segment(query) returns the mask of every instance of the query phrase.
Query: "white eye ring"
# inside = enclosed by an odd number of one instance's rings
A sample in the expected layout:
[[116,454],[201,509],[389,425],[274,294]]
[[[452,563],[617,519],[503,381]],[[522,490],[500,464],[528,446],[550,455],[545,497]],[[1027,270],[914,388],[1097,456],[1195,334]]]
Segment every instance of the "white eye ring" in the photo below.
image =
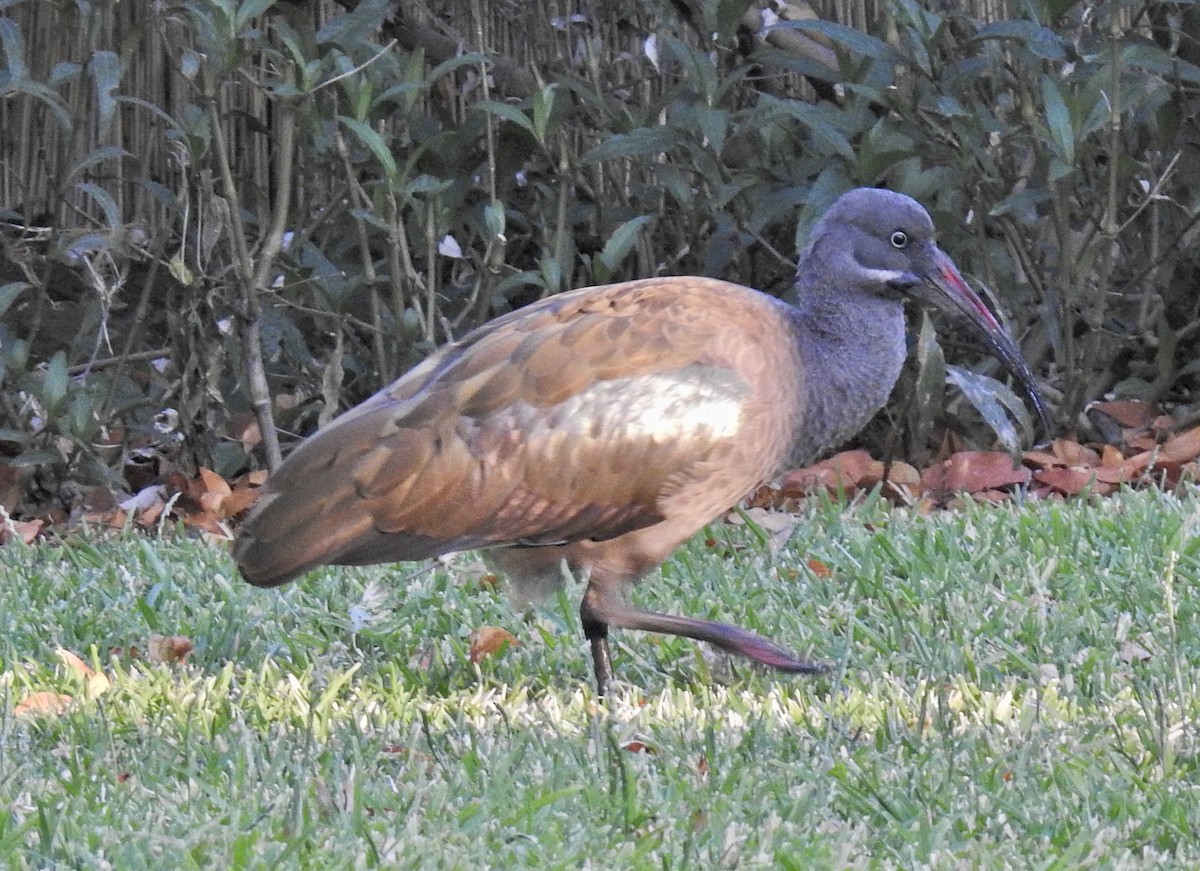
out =
[[893,246],[898,249],[902,249],[906,247],[909,241],[907,234],[900,230],[896,230],[891,234],[890,241]]

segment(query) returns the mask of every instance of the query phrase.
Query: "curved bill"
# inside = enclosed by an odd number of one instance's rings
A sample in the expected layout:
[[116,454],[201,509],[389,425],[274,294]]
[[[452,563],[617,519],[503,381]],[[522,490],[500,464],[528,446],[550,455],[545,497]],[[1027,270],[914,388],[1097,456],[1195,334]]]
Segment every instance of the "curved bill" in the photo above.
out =
[[937,247],[933,247],[930,255],[931,265],[922,276],[923,286],[915,289],[920,296],[945,310],[965,316],[1008,370],[1019,382],[1035,409],[1043,430],[1049,436],[1053,431],[1052,420],[1041,388],[1017,346],[975,292],[967,285],[952,260]]

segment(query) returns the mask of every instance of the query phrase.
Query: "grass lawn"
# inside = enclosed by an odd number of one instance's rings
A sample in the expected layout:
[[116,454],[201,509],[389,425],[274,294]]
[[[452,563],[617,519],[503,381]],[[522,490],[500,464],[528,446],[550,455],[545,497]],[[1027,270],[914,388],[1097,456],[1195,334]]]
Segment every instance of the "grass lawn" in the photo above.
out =
[[[572,590],[533,614],[516,613],[471,554],[438,564],[325,570],[282,590],[255,590],[237,578],[226,549],[191,541],[124,537],[0,551],[0,867],[235,868],[955,868],[1200,867],[1200,781],[1197,752],[1200,577],[1200,500],[1146,492],[1102,500],[967,509],[922,517],[869,500],[853,507],[814,503],[785,548],[773,554],[748,527],[716,525],[637,589],[643,606],[740,623],[834,666],[828,678],[790,678],[706,655],[690,640],[617,632],[613,658],[622,684],[612,699],[596,702]],[[484,626],[503,626],[520,644],[471,664],[470,633]],[[183,635],[196,646],[185,663],[152,662],[147,643],[152,635]],[[61,714],[16,712],[33,693],[57,693],[72,699]],[[72,650],[100,674],[91,678],[59,656]]]

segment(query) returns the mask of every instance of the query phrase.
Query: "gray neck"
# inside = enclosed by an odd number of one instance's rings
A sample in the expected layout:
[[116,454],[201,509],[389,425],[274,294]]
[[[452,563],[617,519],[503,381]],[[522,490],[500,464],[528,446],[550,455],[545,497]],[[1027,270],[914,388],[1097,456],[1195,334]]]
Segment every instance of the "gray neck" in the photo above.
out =
[[904,316],[902,302],[866,292],[826,292],[800,287],[798,303],[791,313],[803,370],[803,414],[789,461],[793,467],[808,464],[858,433],[887,400],[899,376],[906,356]]

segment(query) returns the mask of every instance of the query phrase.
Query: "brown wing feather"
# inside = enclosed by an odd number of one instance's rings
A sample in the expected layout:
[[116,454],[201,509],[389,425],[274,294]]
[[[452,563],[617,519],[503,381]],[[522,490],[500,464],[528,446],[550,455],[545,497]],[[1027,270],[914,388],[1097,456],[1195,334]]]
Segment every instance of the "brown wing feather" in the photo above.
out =
[[[454,550],[511,543],[548,543],[607,539],[662,522],[669,501],[698,502],[688,486],[722,476],[711,498],[728,505],[772,470],[795,423],[793,413],[764,394],[765,374],[795,369],[783,315],[771,299],[747,288],[707,279],[673,277],[592,288],[553,297],[493,321],[447,347],[301,445],[269,480],[262,500],[245,525],[234,553],[251,582],[278,584],[320,563],[358,563],[416,559]],[[748,439],[753,419],[762,444],[751,460],[732,448]],[[735,456],[746,467],[731,472],[720,467]]]

